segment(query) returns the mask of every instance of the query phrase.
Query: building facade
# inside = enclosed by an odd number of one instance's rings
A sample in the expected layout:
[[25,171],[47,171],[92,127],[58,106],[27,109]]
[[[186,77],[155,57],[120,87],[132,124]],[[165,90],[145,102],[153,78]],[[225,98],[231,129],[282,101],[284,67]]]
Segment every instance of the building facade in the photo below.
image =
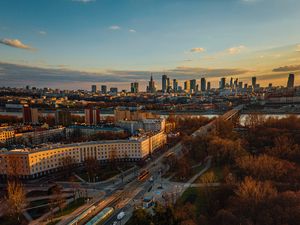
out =
[[36,178],[62,169],[64,158],[71,157],[76,164],[81,164],[87,159],[92,157],[100,161],[108,161],[113,158],[118,160],[135,161],[142,160],[148,157],[152,152],[161,148],[166,144],[166,134],[162,131],[151,136],[147,136],[132,138],[125,140],[116,140],[93,142],[78,143],[66,145],[54,145],[48,146],[38,149],[18,149],[0,153],[0,173],[2,176],[6,176],[13,172],[13,173],[18,175],[22,178],[27,179]]
[[0,143],[4,143],[9,144],[13,142],[15,137],[15,132],[13,128],[11,127],[0,127]]

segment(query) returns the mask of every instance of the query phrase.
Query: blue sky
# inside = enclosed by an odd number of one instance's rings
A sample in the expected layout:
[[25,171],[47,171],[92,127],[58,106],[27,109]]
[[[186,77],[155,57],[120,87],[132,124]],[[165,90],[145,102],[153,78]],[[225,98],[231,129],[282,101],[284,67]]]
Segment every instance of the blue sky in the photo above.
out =
[[[22,86],[26,82],[39,86],[47,86],[63,88],[85,88],[89,86],[93,77],[100,84],[104,82],[122,87],[135,80],[140,82],[144,85],[151,71],[155,73],[158,80],[162,71],[182,80],[204,76],[216,83],[219,76],[238,76],[246,82],[252,75],[261,76],[265,85],[273,79],[275,84],[284,84],[287,72],[299,72],[295,69],[300,63],[300,29],[300,1],[296,0],[25,0],[2,0],[0,11],[0,79],[2,86]],[[293,71],[274,72],[273,68],[289,66]],[[26,80],[23,67],[29,67],[32,78]],[[59,78],[52,75],[59,73],[60,77],[67,76],[66,82],[59,82]],[[43,79],[41,68],[48,77]],[[81,74],[81,80],[76,78]]]

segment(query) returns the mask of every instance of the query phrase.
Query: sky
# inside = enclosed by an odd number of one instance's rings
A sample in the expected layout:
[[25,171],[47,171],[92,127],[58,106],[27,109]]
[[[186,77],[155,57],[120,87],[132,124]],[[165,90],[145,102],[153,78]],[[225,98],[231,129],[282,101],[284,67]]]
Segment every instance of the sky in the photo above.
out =
[[257,76],[258,81],[263,87],[271,83],[275,85],[286,85],[288,73],[296,73],[296,84],[300,85],[300,28],[300,0],[294,0],[25,0],[1,0],[0,15],[0,86],[24,87],[26,85],[66,89],[90,89],[91,84],[114,86],[128,90],[131,82],[139,82],[143,90],[152,73],[159,89],[163,72],[173,79],[181,81],[204,77],[216,87],[220,77],[235,77],[249,84],[252,76]]

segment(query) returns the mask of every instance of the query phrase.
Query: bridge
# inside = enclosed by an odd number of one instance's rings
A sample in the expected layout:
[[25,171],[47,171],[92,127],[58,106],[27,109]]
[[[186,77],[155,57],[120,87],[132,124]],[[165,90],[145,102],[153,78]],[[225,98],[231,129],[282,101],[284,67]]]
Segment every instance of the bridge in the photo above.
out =
[[[244,106],[245,105],[239,105],[222,115],[218,117],[226,121],[232,121],[236,119],[239,115]],[[216,119],[214,119],[214,120],[204,126],[201,127],[192,134],[193,137],[199,136],[207,134],[207,133],[215,128]]]

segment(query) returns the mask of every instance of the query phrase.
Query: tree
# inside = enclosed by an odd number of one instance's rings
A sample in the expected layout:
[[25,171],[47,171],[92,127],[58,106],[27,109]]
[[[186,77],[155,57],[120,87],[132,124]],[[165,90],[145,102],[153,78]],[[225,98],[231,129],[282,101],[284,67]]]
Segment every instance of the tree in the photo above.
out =
[[53,192],[52,199],[52,204],[56,205],[58,206],[60,211],[62,211],[63,207],[65,206],[66,200],[63,196],[62,187],[58,185],[55,185],[52,189],[52,194]]
[[208,151],[209,155],[213,156],[215,161],[220,164],[227,164],[225,163],[233,164],[237,158],[238,158],[248,154],[247,153],[243,147],[242,144],[241,140],[238,140],[234,141],[229,139],[225,139],[218,137],[213,137],[213,138],[210,142],[208,147]]
[[132,225],[150,225],[154,223],[151,223],[151,215],[144,209],[139,208],[134,210],[132,216],[128,222],[125,224]]
[[[258,217],[266,207],[273,207],[270,203],[273,199],[277,197],[277,191],[269,181],[257,181],[250,177],[246,177],[239,185],[235,192],[235,196],[230,200],[231,208],[233,212],[240,220],[240,224],[245,224],[250,222],[250,224],[258,224],[257,221]],[[268,218],[265,216],[266,220]]]
[[234,138],[236,135],[233,130],[234,126],[232,122],[228,120],[225,120],[221,118],[217,118],[215,124],[215,130],[218,136],[222,138]]
[[244,124],[245,126],[251,128],[249,129],[254,130],[259,126],[260,126],[265,122],[265,118],[262,114],[256,113],[251,113],[246,116]]
[[274,147],[268,148],[267,147],[266,153],[279,158],[284,159],[290,160],[296,162],[300,163],[300,147],[299,145],[294,143],[294,141],[291,137],[285,136],[278,136],[280,137],[276,137],[274,143]]
[[178,160],[177,169],[177,173],[180,178],[180,179],[184,179],[190,176],[190,175],[192,171],[191,164],[189,163],[187,158],[186,157],[182,157],[182,158]]
[[73,169],[76,164],[76,163],[75,159],[71,156],[65,156],[67,157],[63,157],[61,160],[62,167],[63,171],[67,174],[66,175],[70,176],[72,173]]
[[16,216],[17,216],[18,221],[20,222],[20,216],[22,213],[26,205],[26,200],[25,191],[23,186],[20,182],[15,180],[10,180],[12,181],[8,181],[7,186],[7,194],[6,199],[8,214],[13,217]]
[[84,162],[84,165],[87,172],[88,173],[89,181],[94,180],[95,183],[95,177],[99,169],[99,163],[96,158],[90,157],[88,158],[86,158]]
[[259,180],[274,180],[281,181],[286,179],[288,174],[290,174],[296,169],[294,164],[288,161],[275,158],[274,157],[263,154],[264,155],[256,156],[251,156],[251,155],[238,158],[236,161],[237,166],[240,168],[244,175],[245,174],[254,177]]

